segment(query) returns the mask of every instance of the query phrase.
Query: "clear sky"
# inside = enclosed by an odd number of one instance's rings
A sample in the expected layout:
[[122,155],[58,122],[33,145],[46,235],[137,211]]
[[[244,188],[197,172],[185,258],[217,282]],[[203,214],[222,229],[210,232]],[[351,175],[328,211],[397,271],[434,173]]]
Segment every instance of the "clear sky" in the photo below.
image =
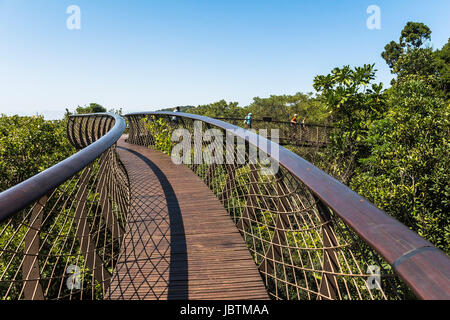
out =
[[[221,100],[236,101],[243,106],[249,104],[255,96],[266,97],[272,94],[290,94],[313,91],[312,84],[315,75],[328,73],[334,67],[349,64],[353,66],[374,63],[379,71],[377,80],[388,84],[391,78],[390,71],[380,56],[386,43],[399,38],[400,32],[407,21],[423,22],[432,29],[432,46],[440,49],[450,36],[450,0],[369,0],[302,0],[248,0],[151,0],[147,1],[91,0],[0,0],[0,113],[28,115],[39,113],[48,118],[59,118],[66,108],[73,110],[76,106],[96,102],[109,109],[123,107],[125,112],[152,110],[180,105],[199,105]],[[381,30],[369,30],[365,23],[370,15],[366,11],[369,5],[377,5],[381,11]],[[70,30],[65,23],[70,15],[66,11],[70,5],[77,5],[81,11],[81,30]]]

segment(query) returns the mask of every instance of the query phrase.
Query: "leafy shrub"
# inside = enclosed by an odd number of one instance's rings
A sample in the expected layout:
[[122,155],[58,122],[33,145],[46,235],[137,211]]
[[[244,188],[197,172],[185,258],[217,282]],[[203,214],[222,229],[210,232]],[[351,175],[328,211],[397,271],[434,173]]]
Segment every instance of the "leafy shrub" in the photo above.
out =
[[43,116],[34,116],[30,117],[22,116],[12,116],[0,115],[0,191],[5,190],[27,179],[61,161],[73,154],[74,149],[70,144],[66,136],[66,120],[44,120]]

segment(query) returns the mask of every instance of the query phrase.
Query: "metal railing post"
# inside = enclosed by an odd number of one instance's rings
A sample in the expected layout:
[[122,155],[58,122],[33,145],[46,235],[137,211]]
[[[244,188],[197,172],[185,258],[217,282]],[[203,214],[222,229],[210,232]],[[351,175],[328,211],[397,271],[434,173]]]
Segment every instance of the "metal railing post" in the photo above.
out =
[[22,268],[22,275],[24,283],[23,287],[24,295],[26,300],[43,300],[44,298],[42,287],[39,280],[41,277],[39,267],[39,236],[43,218],[43,209],[48,199],[48,195],[44,195],[34,206],[30,219],[30,225],[25,237],[25,246],[23,263]]

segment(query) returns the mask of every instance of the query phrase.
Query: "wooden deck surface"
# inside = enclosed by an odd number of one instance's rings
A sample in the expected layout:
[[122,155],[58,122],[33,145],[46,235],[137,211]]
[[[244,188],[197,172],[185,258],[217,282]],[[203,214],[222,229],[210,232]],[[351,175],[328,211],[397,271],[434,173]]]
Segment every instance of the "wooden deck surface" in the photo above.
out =
[[109,299],[268,299],[265,287],[255,264],[239,232],[233,223],[229,215],[218,200],[205,184],[186,166],[173,164],[170,157],[158,151],[126,143],[123,138],[118,141],[118,153],[128,172],[131,188],[131,204],[123,247],[109,289]]

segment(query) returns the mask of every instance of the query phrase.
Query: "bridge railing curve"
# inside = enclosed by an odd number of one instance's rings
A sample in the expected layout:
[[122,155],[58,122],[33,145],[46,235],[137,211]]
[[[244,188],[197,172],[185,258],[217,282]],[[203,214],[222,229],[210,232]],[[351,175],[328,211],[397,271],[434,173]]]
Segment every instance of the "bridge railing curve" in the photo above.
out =
[[69,116],[67,127],[68,139],[78,152],[61,162],[0,194],[0,299],[14,300],[21,299],[101,299],[107,290],[122,242],[129,202],[129,187],[127,175],[115,152],[116,143],[125,129],[125,122],[123,118],[111,113],[97,113],[99,114],[76,115]]
[[[186,113],[158,112],[141,112],[125,115],[130,127],[128,142],[158,149],[170,154],[175,150],[184,157],[184,163],[208,185],[227,210],[239,230],[259,269],[269,294],[276,299],[408,299],[416,297],[423,299],[450,299],[450,258],[427,241],[350,189],[296,154],[257,134],[223,121]],[[224,142],[228,133],[231,140],[240,139],[244,142],[244,149],[229,147]],[[209,156],[219,153],[224,161],[197,161],[207,151]],[[186,138],[189,149],[186,157],[176,145]],[[266,160],[251,161],[251,150],[256,149]],[[267,174],[267,155],[270,163],[276,162],[279,169]],[[185,129],[178,132],[175,139],[170,138],[176,129]],[[198,132],[207,139],[195,137]]]

